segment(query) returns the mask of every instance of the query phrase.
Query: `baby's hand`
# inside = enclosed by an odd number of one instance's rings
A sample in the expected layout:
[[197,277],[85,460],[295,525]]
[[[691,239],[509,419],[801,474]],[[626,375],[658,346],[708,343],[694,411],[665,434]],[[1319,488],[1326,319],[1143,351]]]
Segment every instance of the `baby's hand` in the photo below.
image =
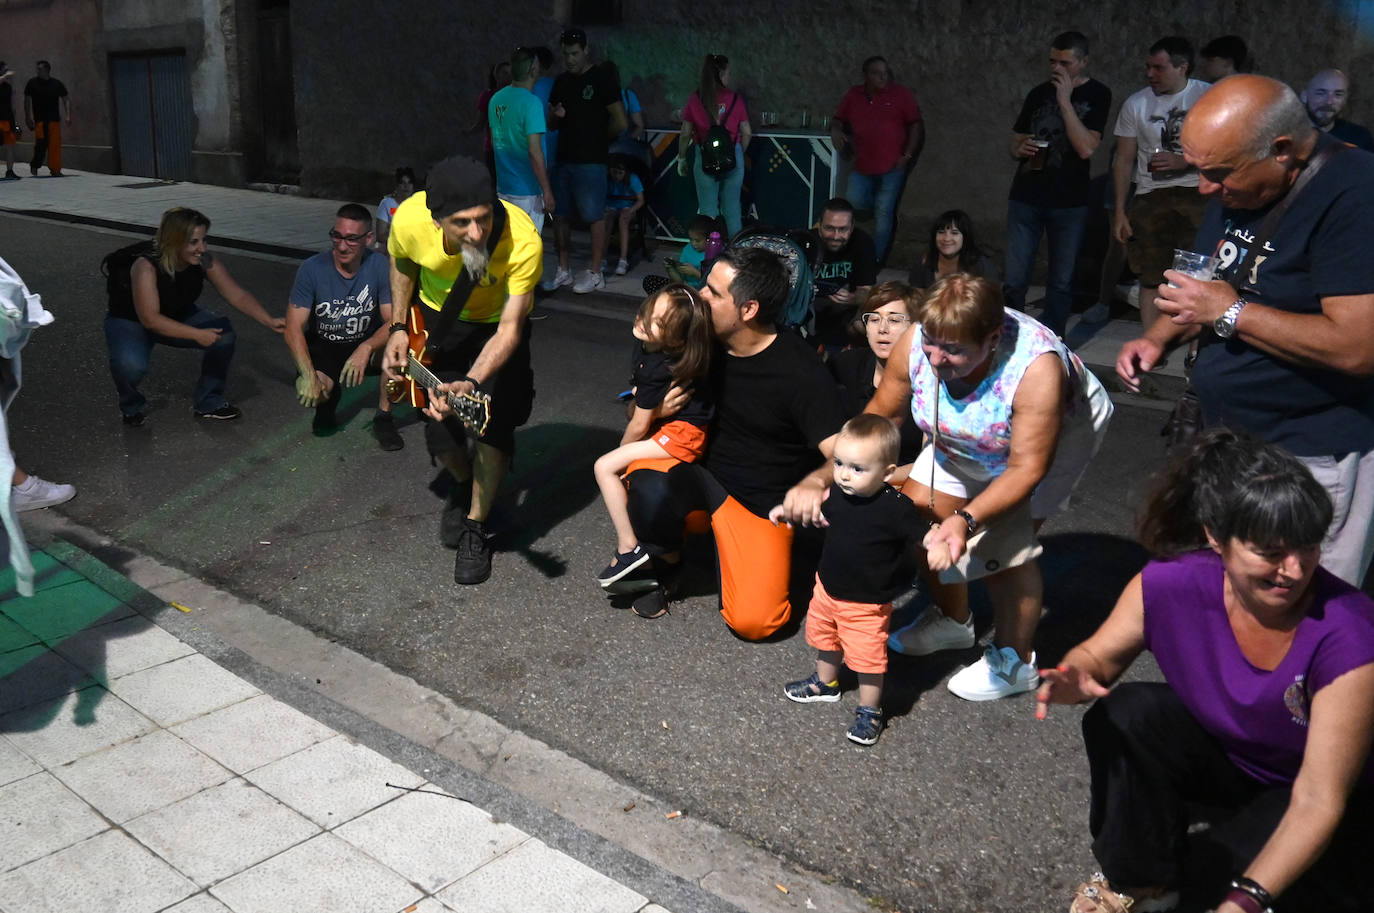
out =
[[930,570],[937,573],[941,572],[953,566],[954,558],[947,542],[938,535],[939,527],[933,527],[922,542],[927,551],[927,564]]
[[784,506],[780,504],[770,510],[768,514],[768,519],[776,526],[782,523],[782,525],[791,526],[791,524],[783,522],[784,510]]

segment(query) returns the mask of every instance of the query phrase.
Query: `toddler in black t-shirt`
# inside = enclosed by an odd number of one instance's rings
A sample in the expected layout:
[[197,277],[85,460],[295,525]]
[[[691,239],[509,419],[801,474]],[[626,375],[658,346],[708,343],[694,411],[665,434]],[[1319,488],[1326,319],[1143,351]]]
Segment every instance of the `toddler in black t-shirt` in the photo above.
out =
[[[895,470],[900,444],[899,432],[890,420],[874,414],[860,414],[845,424],[835,442],[833,454],[834,482],[823,505],[826,533],[806,623],[806,642],[818,650],[816,670],[810,677],[784,685],[784,696],[795,702],[837,702],[840,698],[838,671],[842,660],[859,678],[859,708],[846,737],[860,745],[872,745],[878,740],[883,724],[879,703],[887,659],[886,645],[893,600],[909,577],[904,571],[913,542],[919,542],[925,527],[913,503],[887,483]],[[771,510],[769,518],[778,523],[782,507]]]

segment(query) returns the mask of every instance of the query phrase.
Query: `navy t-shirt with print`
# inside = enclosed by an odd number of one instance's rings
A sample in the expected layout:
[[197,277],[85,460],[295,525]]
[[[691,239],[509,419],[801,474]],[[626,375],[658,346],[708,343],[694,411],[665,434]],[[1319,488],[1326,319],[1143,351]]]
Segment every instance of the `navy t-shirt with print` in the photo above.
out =
[[[1374,258],[1368,249],[1374,233],[1374,154],[1345,147],[1328,160],[1293,201],[1246,278],[1234,277],[1270,207],[1256,210],[1225,209],[1216,201],[1207,208],[1194,249],[1215,252],[1220,261],[1219,277],[1226,279],[1248,300],[1293,313],[1319,314],[1322,298],[1374,294]],[[1224,341],[1207,331],[1191,380],[1201,399],[1206,424],[1243,429],[1300,456],[1330,456],[1374,450],[1374,380],[1353,376],[1330,368],[1304,366],[1267,354],[1236,337]],[[1374,333],[1374,309],[1372,305],[1363,325]],[[1317,149],[1338,142],[1322,134]]]
[[352,278],[342,276],[335,266],[330,252],[319,253],[304,261],[299,268],[289,298],[290,304],[295,307],[309,308],[312,312],[308,324],[310,334],[331,343],[356,343],[377,331],[381,321],[380,306],[391,304],[388,257],[367,250],[360,268]]

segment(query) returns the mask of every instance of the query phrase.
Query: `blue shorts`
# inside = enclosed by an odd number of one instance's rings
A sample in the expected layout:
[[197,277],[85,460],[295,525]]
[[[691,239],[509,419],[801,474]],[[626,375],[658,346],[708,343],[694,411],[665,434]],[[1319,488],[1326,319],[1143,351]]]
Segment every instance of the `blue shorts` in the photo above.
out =
[[596,164],[582,164],[560,163],[555,166],[554,177],[554,191],[557,202],[557,215],[564,218],[576,218],[586,222],[598,222],[604,218],[607,207],[607,167],[604,163]]

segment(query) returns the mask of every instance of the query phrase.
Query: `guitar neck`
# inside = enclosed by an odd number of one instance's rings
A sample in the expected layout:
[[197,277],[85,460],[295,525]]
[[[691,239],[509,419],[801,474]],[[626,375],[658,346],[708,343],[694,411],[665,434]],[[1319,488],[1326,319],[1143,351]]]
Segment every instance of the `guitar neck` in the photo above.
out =
[[412,353],[409,357],[408,375],[416,382],[426,389],[435,390],[442,382]]

